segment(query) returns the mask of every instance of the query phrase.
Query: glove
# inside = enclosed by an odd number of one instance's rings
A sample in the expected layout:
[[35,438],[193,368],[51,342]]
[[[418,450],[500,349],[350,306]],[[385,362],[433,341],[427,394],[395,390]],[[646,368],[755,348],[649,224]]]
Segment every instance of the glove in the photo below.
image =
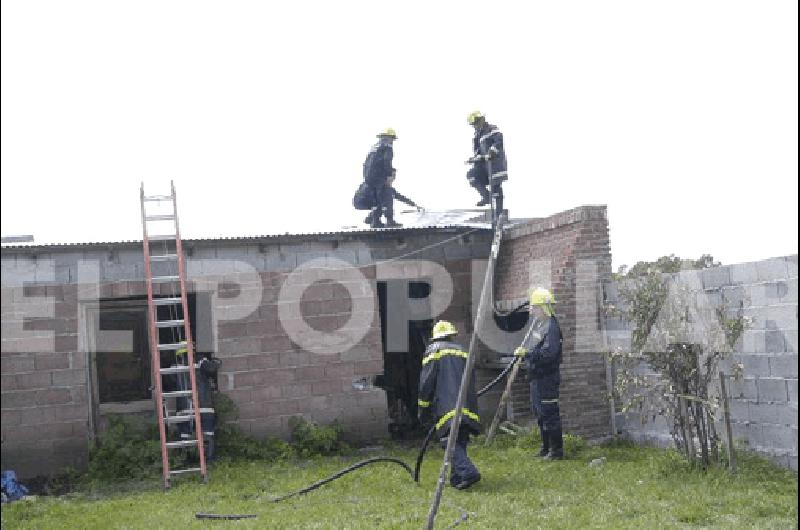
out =
[[528,353],[526,348],[522,347],[518,347],[514,352],[514,355],[520,357],[524,357]]

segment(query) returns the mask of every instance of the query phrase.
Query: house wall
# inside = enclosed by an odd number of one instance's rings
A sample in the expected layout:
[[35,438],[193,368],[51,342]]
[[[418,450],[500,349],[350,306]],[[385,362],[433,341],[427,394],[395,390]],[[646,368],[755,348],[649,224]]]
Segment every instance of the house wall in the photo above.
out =
[[[564,432],[595,438],[610,435],[610,410],[607,403],[607,385],[603,338],[600,329],[600,296],[602,282],[611,276],[611,259],[606,206],[583,206],[510,229],[504,238],[500,250],[497,268],[496,295],[501,307],[507,310],[526,300],[529,289],[533,286],[543,286],[551,289],[556,299],[556,313],[563,335],[563,355],[560,405]],[[522,419],[530,416],[530,402],[528,384],[522,374],[514,385],[510,414]],[[519,345],[518,341],[509,343],[501,351],[508,353]]]
[[[388,418],[385,392],[360,382],[384,371],[376,290],[377,278],[428,276],[430,272],[422,262],[429,261],[440,264],[457,287],[441,317],[451,319],[464,330],[469,316],[471,260],[487,257],[491,235],[485,230],[460,228],[347,235],[343,234],[242,241],[210,240],[185,242],[189,291],[204,295],[209,304],[198,306],[198,329],[194,332],[199,351],[214,351],[223,362],[218,379],[221,391],[233,399],[239,410],[239,426],[252,435],[288,436],[288,418],[300,414],[319,422],[341,421],[352,440],[386,437]],[[141,243],[2,250],[2,457],[5,467],[15,468],[22,477],[51,473],[66,465],[84,468],[93,431],[90,394],[89,343],[102,342],[102,332],[92,332],[83,315],[100,299],[146,296]],[[306,326],[333,335],[316,339]],[[339,344],[349,335],[358,338],[345,348]],[[168,285],[156,286],[156,293],[168,294]],[[299,328],[298,335],[290,335],[288,328]]]

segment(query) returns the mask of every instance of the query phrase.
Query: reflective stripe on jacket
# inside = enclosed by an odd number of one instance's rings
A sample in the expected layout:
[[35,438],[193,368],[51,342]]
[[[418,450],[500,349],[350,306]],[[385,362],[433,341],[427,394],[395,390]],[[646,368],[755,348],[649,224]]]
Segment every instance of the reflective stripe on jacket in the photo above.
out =
[[502,134],[498,127],[489,123],[485,123],[483,127],[476,132],[473,141],[473,151],[475,156],[489,154],[491,158],[492,177],[505,179],[507,176],[507,163]]
[[[442,435],[448,432],[455,410],[464,369],[468,355],[460,345],[452,342],[439,340],[430,344],[423,356],[420,378],[418,403],[422,410],[428,410],[436,422],[436,426]],[[464,406],[461,427],[473,433],[479,433],[481,428],[476,396],[474,371],[471,376]]]

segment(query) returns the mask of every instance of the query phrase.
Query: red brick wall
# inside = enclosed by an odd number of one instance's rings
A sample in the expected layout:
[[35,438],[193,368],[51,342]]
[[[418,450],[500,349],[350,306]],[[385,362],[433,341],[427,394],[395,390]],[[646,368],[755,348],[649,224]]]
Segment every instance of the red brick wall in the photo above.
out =
[[[501,246],[497,267],[497,300],[524,300],[532,282],[551,288],[557,301],[556,311],[564,337],[561,396],[561,410],[565,431],[591,437],[603,436],[610,433],[610,413],[606,399],[606,384],[605,365],[599,333],[600,315],[596,298],[601,282],[611,276],[611,259],[606,211],[605,206],[584,206],[509,229]],[[515,413],[520,414],[530,413],[527,385],[522,379],[515,385],[514,401]],[[549,278],[530,279],[530,262],[541,259],[550,266]]]

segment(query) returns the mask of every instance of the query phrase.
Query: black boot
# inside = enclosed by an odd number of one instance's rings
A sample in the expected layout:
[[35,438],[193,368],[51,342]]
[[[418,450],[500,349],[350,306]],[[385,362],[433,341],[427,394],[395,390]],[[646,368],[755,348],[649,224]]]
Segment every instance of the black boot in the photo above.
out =
[[380,208],[374,208],[371,213],[371,225],[370,223],[371,228],[381,228],[385,225],[381,222],[381,218],[382,212]]
[[538,457],[545,457],[549,454],[550,448],[550,440],[549,433],[540,427],[540,431],[542,440],[542,447],[536,455]]
[[479,207],[484,206],[491,204],[491,195],[485,186],[481,186],[480,184],[475,183],[471,183],[472,187],[480,194],[481,200],[475,205]]
[[560,460],[564,458],[562,428],[559,428],[548,431],[550,439],[550,451],[544,458],[547,460]]

